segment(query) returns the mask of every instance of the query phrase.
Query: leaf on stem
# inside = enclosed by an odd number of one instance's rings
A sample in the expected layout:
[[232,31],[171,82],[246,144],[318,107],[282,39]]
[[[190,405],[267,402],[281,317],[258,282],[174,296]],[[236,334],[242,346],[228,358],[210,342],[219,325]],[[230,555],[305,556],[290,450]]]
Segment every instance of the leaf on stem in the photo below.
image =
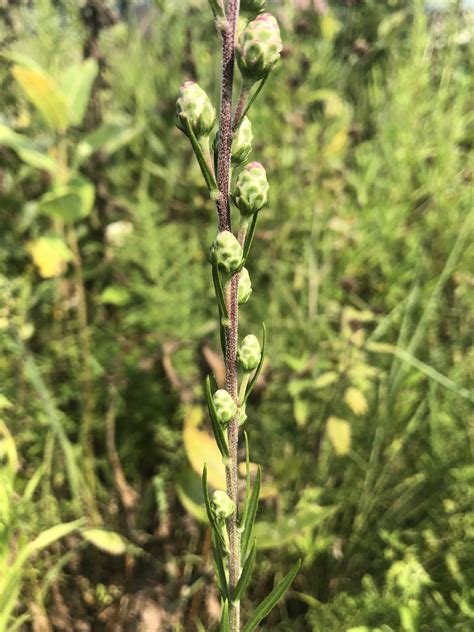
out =
[[285,593],[293,581],[300,568],[301,560],[298,561],[289,572],[277,585],[273,590],[259,605],[255,610],[250,619],[244,627],[243,632],[253,632],[261,621],[268,615]]
[[212,274],[215,292],[217,300],[221,323],[225,327],[229,326],[229,318],[227,309],[225,301],[224,290],[222,285],[222,281],[221,276],[219,272],[217,263],[214,257],[212,257]]
[[247,260],[252,244],[256,228],[257,221],[258,217],[258,212],[253,214],[246,236],[243,249],[243,256],[242,263],[239,268],[239,270],[243,268],[246,264]]
[[253,94],[250,98],[239,119],[239,120],[234,122],[234,130],[236,130],[244,118],[247,114],[259,94],[263,88],[267,80],[270,73],[270,70],[263,78],[259,83],[258,87],[256,89]]
[[257,546],[256,548],[256,542],[255,538],[252,547],[248,556],[247,557],[243,566],[242,572],[235,590],[233,597],[233,601],[236,602],[240,600],[246,589],[250,581],[255,562]]
[[212,197],[214,195],[218,195],[219,191],[215,177],[210,168],[207,162],[201,147],[187,118],[184,118],[184,121],[187,135],[190,140],[193,150],[195,154],[203,176]]
[[210,376],[207,376],[205,389],[208,408],[211,419],[212,426],[217,445],[222,455],[225,465],[229,460],[229,453],[227,441],[224,431],[218,420],[214,401],[212,395],[210,379]]
[[245,450],[246,459],[245,463],[246,475],[246,480],[245,501],[244,508],[239,525],[239,529],[242,530],[243,526],[245,523],[250,494],[250,461],[248,439],[248,435],[244,430]]
[[244,398],[243,405],[247,402],[248,398],[254,387],[262,368],[263,364],[265,351],[266,341],[266,328],[264,323],[262,321],[262,339],[261,354],[259,363],[247,387]]
[[220,632],[231,632],[230,624],[229,611],[229,603],[227,599],[225,599],[222,604],[222,608],[220,628]]
[[226,574],[224,567],[224,552],[221,541],[213,531],[212,536],[212,547],[218,587],[222,597],[228,600],[229,594]]
[[245,559],[247,552],[248,544],[250,540],[258,506],[260,491],[261,475],[261,471],[259,466],[257,473],[253,489],[250,497],[245,506],[241,545],[241,559]]
[[207,467],[208,466],[204,465],[202,477],[203,492],[205,503],[206,510],[209,522],[213,531],[221,542],[222,546],[226,549],[226,545],[221,531],[213,513],[211,507],[207,482]]

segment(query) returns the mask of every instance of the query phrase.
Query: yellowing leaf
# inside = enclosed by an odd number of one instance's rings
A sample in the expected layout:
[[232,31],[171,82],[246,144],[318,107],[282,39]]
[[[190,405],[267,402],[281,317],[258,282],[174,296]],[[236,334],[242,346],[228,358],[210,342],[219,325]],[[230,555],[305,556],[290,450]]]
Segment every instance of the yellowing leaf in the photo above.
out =
[[344,456],[349,452],[351,444],[351,428],[349,422],[335,417],[330,417],[327,422],[327,434],[330,441],[333,446],[335,451],[338,456]]
[[192,407],[188,412],[184,420],[183,437],[184,448],[191,465],[196,473],[201,477],[205,462],[207,464],[208,478],[209,484],[215,488],[225,490],[226,486],[225,469],[222,461],[222,457],[216,444],[214,437],[204,431],[198,429],[197,427],[203,418],[203,410],[199,407]]
[[83,538],[97,548],[111,555],[123,555],[126,551],[126,542],[120,535],[114,532],[96,528],[89,528],[82,531]]
[[346,403],[356,415],[364,415],[368,409],[368,405],[367,400],[363,392],[358,389],[354,387],[349,387],[345,392],[344,396],[344,400]]
[[29,101],[35,106],[40,113],[47,124],[52,128],[58,131],[63,131],[67,128],[68,122],[68,113],[66,101],[58,86],[52,77],[42,70],[33,69],[18,65],[14,65],[12,70],[12,74],[24,92]]
[[72,259],[72,253],[61,239],[57,237],[41,237],[35,241],[28,244],[28,249],[32,257],[34,262],[39,269],[40,275],[44,278],[49,278],[57,276],[61,274],[65,271],[67,262]]

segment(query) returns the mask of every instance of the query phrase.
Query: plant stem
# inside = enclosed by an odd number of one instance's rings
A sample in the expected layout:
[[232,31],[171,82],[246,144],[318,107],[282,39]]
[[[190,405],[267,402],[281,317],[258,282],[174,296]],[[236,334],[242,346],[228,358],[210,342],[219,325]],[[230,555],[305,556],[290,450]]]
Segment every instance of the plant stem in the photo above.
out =
[[[229,194],[232,138],[232,101],[235,47],[235,40],[240,0],[229,0],[227,8],[227,27],[222,32],[222,73],[217,174],[217,182],[221,196],[216,202],[218,214],[218,226],[220,231],[231,229]],[[229,583],[231,594],[234,593],[240,576],[240,534],[238,528],[238,420],[236,416],[228,426],[228,439],[230,462],[226,469],[226,485],[228,494],[235,504],[236,510],[228,520],[229,550]],[[225,331],[225,354],[226,388],[238,405],[237,360],[238,317],[238,272],[231,277],[227,294],[227,310],[229,317],[229,324]],[[230,632],[240,632],[240,603],[230,603]]]

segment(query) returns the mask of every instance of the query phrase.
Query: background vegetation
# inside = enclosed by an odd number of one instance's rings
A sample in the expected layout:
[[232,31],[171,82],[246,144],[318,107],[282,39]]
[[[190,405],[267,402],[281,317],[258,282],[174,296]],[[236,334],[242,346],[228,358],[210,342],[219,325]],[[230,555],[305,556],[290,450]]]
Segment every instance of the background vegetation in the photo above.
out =
[[[268,333],[268,359],[250,412],[253,459],[264,467],[263,496],[258,518],[260,584],[249,591],[255,600],[301,556],[303,567],[286,600],[267,620],[264,630],[467,632],[474,627],[474,559],[472,381],[473,267],[469,108],[473,58],[469,54],[472,14],[458,6],[443,12],[402,0],[293,1],[269,2],[283,28],[284,56],[255,107],[252,119],[259,142],[252,155],[265,164],[271,184],[271,204],[262,214],[249,267],[257,292],[242,316],[242,332],[254,331],[264,319]],[[0,631],[211,630],[218,610],[198,481],[204,459],[210,464],[210,483],[218,486],[223,476],[203,411],[202,377],[211,369],[222,377],[206,250],[215,232],[214,212],[185,138],[174,126],[175,98],[182,79],[196,79],[217,100],[219,67],[218,40],[205,0],[134,2],[21,0],[1,2],[0,105]]]

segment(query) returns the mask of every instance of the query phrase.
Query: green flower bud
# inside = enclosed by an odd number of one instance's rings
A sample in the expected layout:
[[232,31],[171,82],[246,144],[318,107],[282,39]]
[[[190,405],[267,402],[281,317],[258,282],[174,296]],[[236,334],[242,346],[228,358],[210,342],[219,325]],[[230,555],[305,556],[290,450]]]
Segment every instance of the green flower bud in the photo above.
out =
[[244,12],[253,16],[257,15],[263,11],[265,7],[266,0],[241,0],[240,4],[240,8],[242,12]]
[[252,371],[257,368],[261,357],[261,348],[258,339],[253,335],[247,335],[244,339],[238,351],[238,356],[239,362],[243,369],[248,372]]
[[243,256],[242,248],[234,235],[229,231],[223,231],[218,233],[218,234],[210,249],[211,258],[215,258],[220,269],[229,274],[235,272],[241,264]]
[[251,124],[249,119],[245,116],[242,120],[236,132],[232,145],[232,165],[237,166],[243,164],[248,158],[252,149],[252,143],[253,137]]
[[225,389],[219,389],[214,393],[213,398],[214,403],[218,420],[225,428],[235,416],[237,412],[237,406],[230,394]]
[[211,504],[211,508],[217,521],[219,522],[223,521],[231,516],[235,511],[235,504],[225,491],[216,490],[212,495]]
[[266,76],[273,66],[279,59],[282,48],[282,45],[278,23],[272,14],[265,13],[260,15],[249,23],[242,33],[239,39],[239,44],[236,50],[238,63],[243,79],[254,83]]
[[178,127],[187,135],[186,122],[187,119],[195,135],[198,139],[204,136],[208,136],[214,127],[216,116],[215,110],[210,101],[205,91],[196,83],[192,81],[184,82],[180,87],[180,94],[176,104],[176,118]]
[[246,303],[249,299],[252,292],[251,282],[248,270],[244,267],[241,271],[239,276],[238,295],[238,301],[239,305]]
[[267,203],[269,186],[264,167],[258,162],[255,161],[250,163],[242,170],[237,179],[232,198],[235,204],[239,209],[242,215],[247,216],[251,215],[257,212]]

